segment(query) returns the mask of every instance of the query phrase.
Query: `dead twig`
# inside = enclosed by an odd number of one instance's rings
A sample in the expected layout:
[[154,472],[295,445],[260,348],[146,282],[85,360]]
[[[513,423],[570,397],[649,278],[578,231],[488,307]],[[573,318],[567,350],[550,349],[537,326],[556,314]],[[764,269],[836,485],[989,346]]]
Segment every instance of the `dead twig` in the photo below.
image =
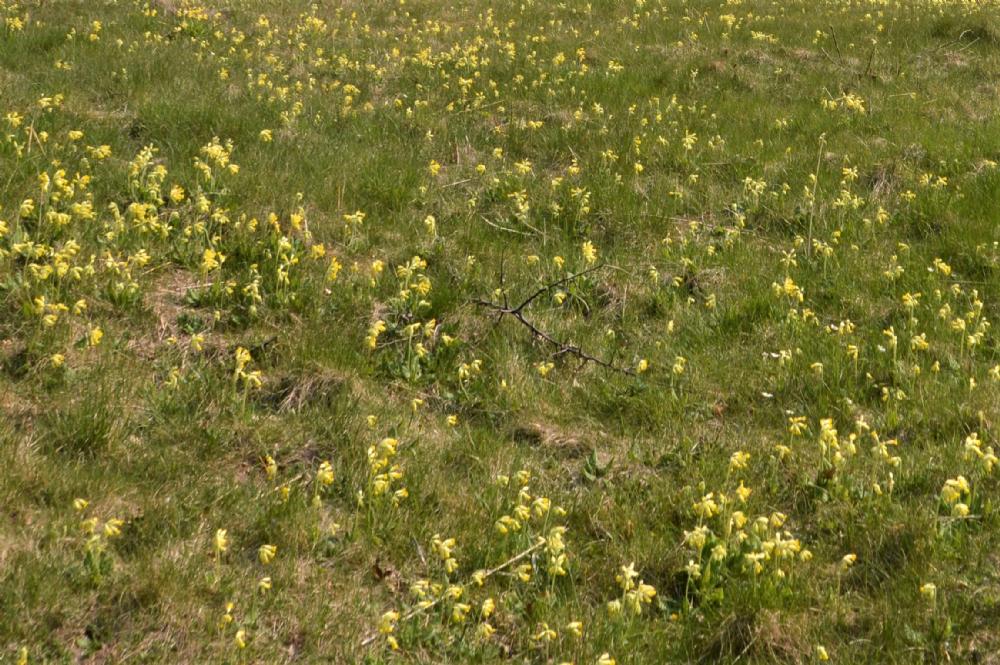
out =
[[839,41],[838,43],[836,32],[832,25],[829,26],[833,40],[840,62],[843,63],[844,59],[843,54],[839,46]]
[[529,329],[533,336],[546,342],[557,349],[553,356],[572,355],[585,363],[589,362],[613,371],[632,376],[636,375],[633,370],[621,367],[585,352],[580,346],[560,341],[539,328],[525,317],[524,312],[525,308],[539,297],[557,287],[604,268],[603,264],[567,276],[561,279],[542,286],[526,298],[518,305],[513,307],[509,305],[506,291],[501,284],[502,303],[495,302],[478,299],[471,301],[476,305],[490,309],[498,314],[498,322],[505,316],[510,316]]
[[526,232],[515,229],[510,228],[496,224],[490,221],[485,216],[481,216],[482,220],[488,225],[499,230],[506,232],[524,236],[530,236],[531,234]]
[[861,78],[867,77],[871,70],[872,65],[874,57],[876,52],[877,44],[873,44],[867,62],[865,69],[861,76]]

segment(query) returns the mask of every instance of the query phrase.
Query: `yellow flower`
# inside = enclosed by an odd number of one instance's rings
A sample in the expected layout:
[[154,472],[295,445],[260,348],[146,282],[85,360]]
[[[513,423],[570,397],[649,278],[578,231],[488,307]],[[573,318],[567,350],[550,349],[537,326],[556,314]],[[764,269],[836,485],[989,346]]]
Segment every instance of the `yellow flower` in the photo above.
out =
[[223,616],[220,620],[220,629],[224,628],[233,622],[232,610],[234,609],[234,602],[227,602],[225,608],[225,612]]
[[841,572],[845,572],[851,568],[855,564],[857,560],[857,555],[852,553],[851,553],[844,556],[841,560],[841,564],[840,566]]
[[240,346],[234,351],[235,367],[235,374],[238,378],[243,372],[243,371],[252,360],[252,354],[245,348]]
[[750,454],[743,451],[737,451],[731,455],[729,466],[730,470],[740,470],[745,469],[750,458]]
[[377,320],[369,329],[368,335],[366,338],[366,346],[372,350],[376,349],[379,335],[386,330],[387,327],[385,322],[381,320]]
[[535,641],[550,642],[556,639],[558,636],[557,632],[549,627],[547,623],[541,623],[539,632],[532,636]]
[[628,591],[634,588],[634,580],[638,577],[639,573],[635,570],[634,562],[626,565],[621,566],[619,574],[616,575],[616,580],[619,585],[624,591]]
[[272,577],[267,576],[260,579],[258,583],[258,588],[261,592],[265,592],[271,590],[272,586]]
[[120,536],[121,532],[120,528],[124,523],[121,519],[112,518],[106,522],[103,529],[106,537],[111,538]]
[[937,590],[936,586],[932,583],[924,583],[920,588],[920,592],[924,597],[930,601],[934,601],[936,597]]
[[269,455],[265,455],[264,460],[264,466],[266,475],[268,479],[273,480],[276,476],[278,469],[277,464],[273,457]]
[[259,134],[259,137],[262,142],[267,143],[272,142],[273,136],[271,129],[262,129]]
[[708,493],[699,501],[694,503],[692,507],[695,513],[704,519],[710,518],[720,512],[720,508],[714,497],[714,493]]
[[215,534],[214,539],[214,548],[217,554],[220,555],[228,550],[229,543],[227,529],[218,529]]
[[807,418],[803,416],[793,416],[788,418],[789,424],[788,432],[795,436],[801,436],[804,432],[808,430]]
[[452,551],[456,545],[456,541],[454,538],[450,538],[442,540],[439,535],[436,534],[432,539],[432,545],[435,551],[442,560],[446,560],[452,557]]
[[90,535],[94,534],[95,531],[98,524],[98,519],[95,517],[82,521],[80,524],[80,528],[83,533]]
[[591,241],[587,240],[582,245],[582,254],[587,264],[592,264],[596,262],[598,257],[597,250]]
[[317,479],[322,485],[327,486],[331,485],[334,481],[334,474],[331,465],[329,461],[324,460],[320,465],[317,475]]
[[335,256],[332,256],[329,266],[327,270],[326,278],[328,282],[332,282],[336,281],[342,269],[342,265]]
[[247,647],[246,640],[246,631],[243,629],[239,629],[235,634],[234,638],[234,642],[235,646],[239,649],[243,649]]
[[[684,542],[690,545],[696,550],[700,551],[704,546],[710,533],[708,527],[701,525],[690,531],[684,531]],[[735,518],[732,522],[736,523]]]
[[211,248],[206,248],[203,252],[200,268],[202,273],[206,274],[216,269],[220,268],[226,259],[226,256],[218,252]]
[[970,486],[967,480],[964,476],[960,475],[953,479],[948,479],[945,483],[941,491],[941,497],[944,502],[948,504],[954,504],[970,492]]
[[817,658],[821,661],[828,661],[829,657],[828,653],[824,646],[820,645],[816,645],[816,652]]
[[100,327],[94,327],[89,331],[88,338],[88,343],[91,347],[95,347],[100,344],[104,334]]
[[83,512],[89,506],[89,502],[85,499],[81,498],[76,498],[73,502],[74,509],[79,512]]
[[400,613],[396,611],[386,611],[381,617],[378,626],[379,633],[386,635],[391,634],[395,629],[395,625],[400,617]]
[[455,623],[463,623],[466,619],[468,614],[471,609],[470,605],[466,603],[456,603],[452,609],[452,621]]
[[277,547],[269,544],[260,545],[258,552],[259,559],[263,565],[268,565],[274,558],[277,551]]

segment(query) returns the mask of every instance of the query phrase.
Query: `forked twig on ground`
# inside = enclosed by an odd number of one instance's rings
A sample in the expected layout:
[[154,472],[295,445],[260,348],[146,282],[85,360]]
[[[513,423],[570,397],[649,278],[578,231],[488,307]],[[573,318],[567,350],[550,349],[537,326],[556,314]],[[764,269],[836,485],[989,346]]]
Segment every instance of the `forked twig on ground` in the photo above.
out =
[[525,317],[524,311],[527,306],[543,294],[557,287],[604,268],[603,264],[566,276],[561,279],[542,286],[516,306],[509,306],[506,293],[501,284],[501,290],[503,294],[503,304],[479,299],[471,301],[476,305],[490,309],[498,314],[501,320],[506,314],[512,317],[530,330],[533,336],[542,340],[557,348],[554,356],[571,355],[585,363],[590,362],[610,370],[631,376],[637,374],[633,370],[621,367],[585,352],[580,346],[560,341],[539,328]]

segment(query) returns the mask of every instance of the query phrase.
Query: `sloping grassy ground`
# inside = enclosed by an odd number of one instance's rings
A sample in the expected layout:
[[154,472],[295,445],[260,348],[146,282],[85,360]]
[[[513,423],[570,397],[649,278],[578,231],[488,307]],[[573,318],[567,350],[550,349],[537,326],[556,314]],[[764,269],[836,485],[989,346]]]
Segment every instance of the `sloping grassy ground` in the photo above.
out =
[[1000,536],[994,454],[1000,380],[997,335],[1000,173],[1000,10],[994,2],[797,0],[522,2],[168,0],[0,1],[0,662],[745,663],[1000,663]]

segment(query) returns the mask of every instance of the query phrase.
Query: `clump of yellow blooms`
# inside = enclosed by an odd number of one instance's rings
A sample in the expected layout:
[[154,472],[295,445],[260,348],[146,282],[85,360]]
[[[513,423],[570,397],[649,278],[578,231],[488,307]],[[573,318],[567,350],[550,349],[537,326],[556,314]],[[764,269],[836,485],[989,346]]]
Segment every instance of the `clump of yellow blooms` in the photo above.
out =
[[396,438],[386,437],[377,443],[370,446],[367,453],[369,470],[368,483],[367,489],[359,491],[358,496],[359,503],[363,503],[366,499],[370,502],[382,503],[387,497],[392,506],[398,507],[401,501],[408,497],[408,490],[402,483],[404,475],[402,467],[394,461],[398,453],[399,442]]
[[100,580],[112,571],[112,555],[109,549],[109,542],[121,536],[121,530],[125,523],[120,519],[112,517],[102,521],[96,516],[86,517],[91,502],[81,498],[73,500],[73,506],[79,518],[79,529],[84,539],[83,544],[83,564],[88,573],[95,582]]
[[608,605],[609,611],[613,614],[618,614],[624,611],[636,616],[642,613],[643,605],[650,605],[656,594],[656,589],[639,578],[639,574],[635,569],[633,562],[625,566],[621,566],[620,571],[614,578],[622,591],[622,598],[611,601]]
[[246,348],[238,347],[235,352],[235,367],[233,376],[236,383],[246,388],[260,388],[262,383],[260,370],[246,370],[252,361],[252,357],[250,353]]

